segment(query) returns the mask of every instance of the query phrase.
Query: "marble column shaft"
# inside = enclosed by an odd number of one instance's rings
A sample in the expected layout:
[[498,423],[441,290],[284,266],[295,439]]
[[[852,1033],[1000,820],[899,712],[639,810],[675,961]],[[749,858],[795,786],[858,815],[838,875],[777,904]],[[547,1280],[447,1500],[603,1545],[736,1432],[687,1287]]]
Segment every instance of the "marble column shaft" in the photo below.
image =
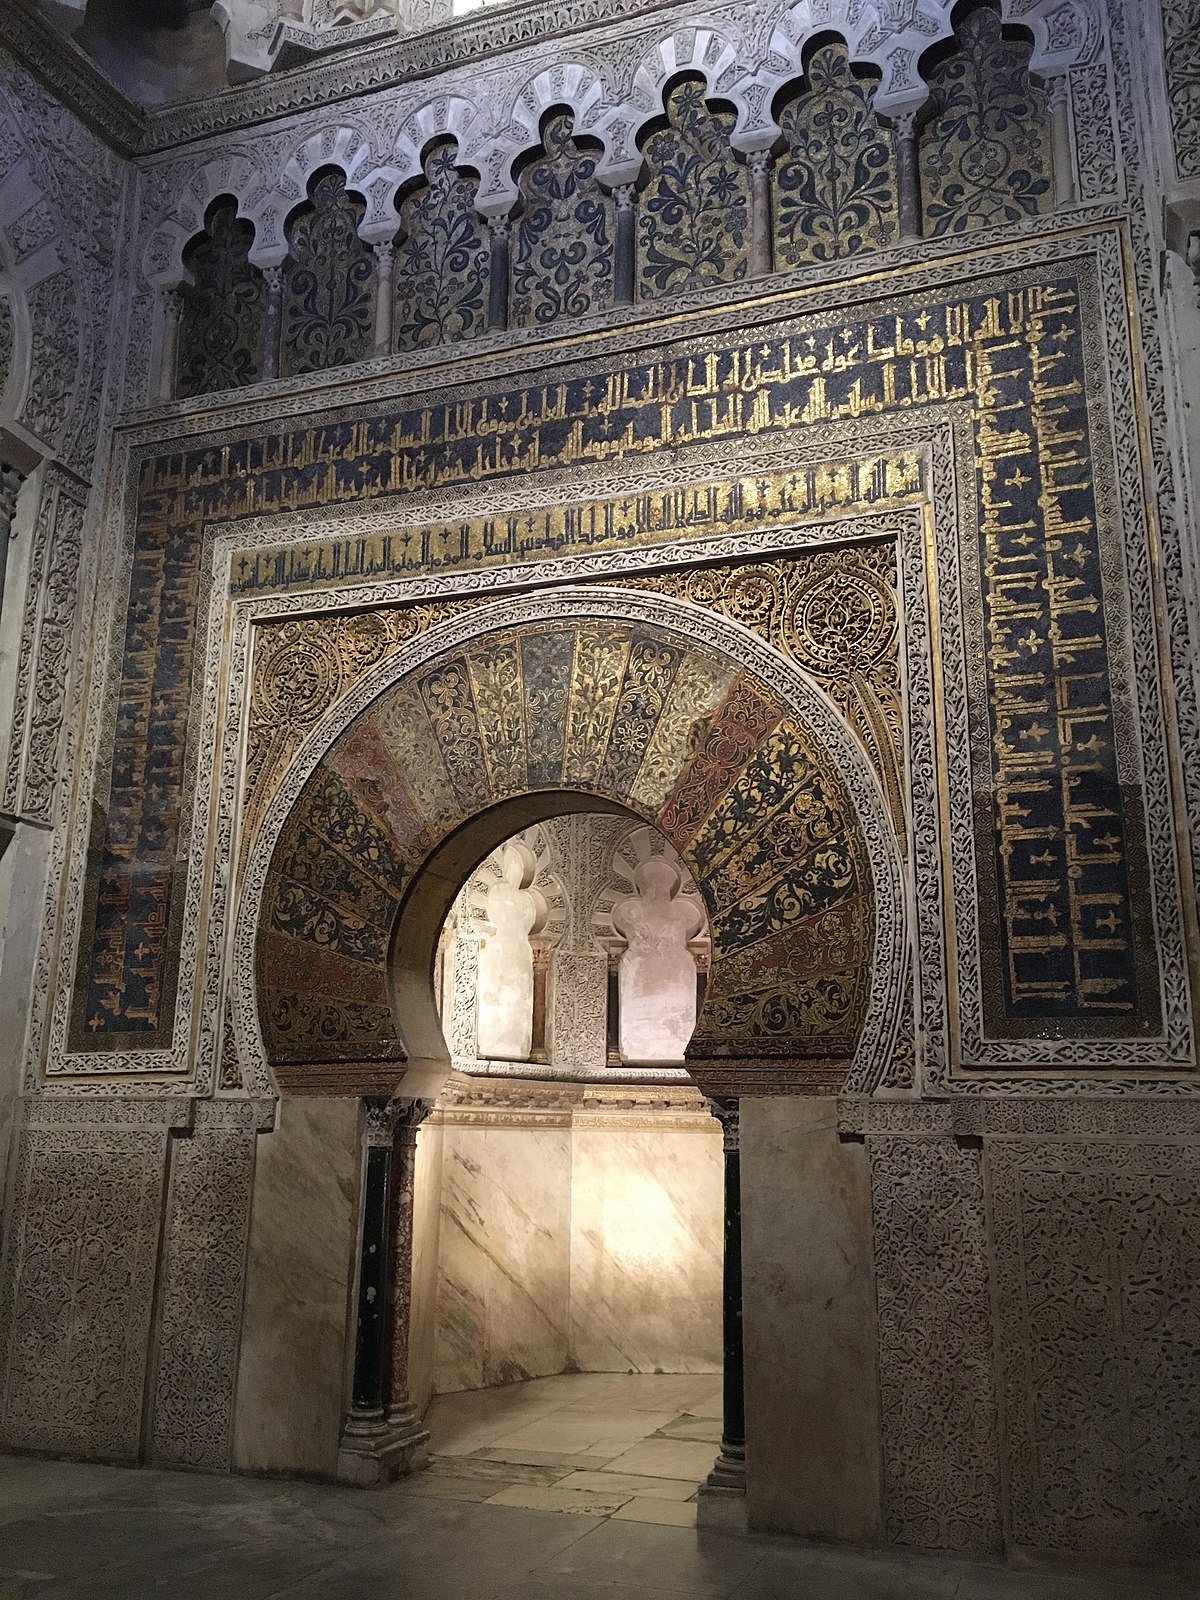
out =
[[545,1064],[548,1060],[548,981],[550,950],[543,940],[531,940],[533,964],[533,1010],[530,1061]]
[[391,242],[375,244],[373,248],[377,263],[375,310],[374,325],[374,352],[376,356],[389,354],[391,350],[393,327],[393,277],[395,257],[395,248]]
[[900,235],[902,239],[916,239],[922,236],[923,228],[916,112],[905,112],[897,117],[893,137],[896,164]]
[[164,403],[174,398],[178,390],[179,335],[183,306],[183,291],[181,287],[164,291],[162,302],[162,334],[157,391],[157,398]]
[[262,376],[263,382],[279,378],[281,366],[282,323],[284,272],[281,265],[262,269],[267,288],[267,300],[264,329]]
[[12,526],[18,498],[25,479],[24,473],[0,459],[0,609],[3,604],[8,561],[8,548],[12,533]]
[[771,200],[770,179],[772,160],[769,150],[749,153],[747,160],[751,184],[750,250],[749,272],[753,277],[771,273],[773,266],[773,252],[771,222]]
[[719,1455],[705,1485],[708,1490],[721,1493],[744,1495],[746,1483],[745,1469],[746,1455],[745,1424],[740,1153],[740,1105],[737,1099],[709,1099],[710,1108],[721,1124],[724,1137],[725,1182],[723,1294],[724,1365],[723,1372],[723,1425]]
[[388,1318],[387,1293],[390,1251],[389,1243],[392,1149],[391,1106],[384,1100],[364,1101],[364,1140],[357,1304],[352,1385],[352,1422],[382,1422],[384,1411],[385,1362]]
[[636,256],[635,237],[636,215],[635,207],[636,191],[634,184],[623,184],[612,189],[616,208],[616,233],[614,253],[614,275],[613,302],[619,305],[633,304],[635,297],[635,270]]
[[620,965],[620,952],[609,950],[607,959],[606,1020],[606,1057],[608,1065],[618,1065],[622,1063],[621,1046],[621,1017],[619,969]]
[[389,1231],[390,1256],[386,1410],[389,1427],[416,1427],[409,1394],[409,1341],[411,1317],[415,1170],[418,1128],[432,1110],[432,1102],[417,1100],[400,1103],[396,1116],[392,1150]]
[[1066,75],[1060,75],[1050,80],[1048,87],[1048,101],[1051,119],[1052,154],[1056,204],[1061,207],[1073,204],[1077,198],[1074,155],[1072,148],[1069,109],[1069,85]]
[[510,244],[509,223],[507,218],[493,219],[488,222],[491,248],[489,282],[488,327],[495,330],[507,329],[510,270]]

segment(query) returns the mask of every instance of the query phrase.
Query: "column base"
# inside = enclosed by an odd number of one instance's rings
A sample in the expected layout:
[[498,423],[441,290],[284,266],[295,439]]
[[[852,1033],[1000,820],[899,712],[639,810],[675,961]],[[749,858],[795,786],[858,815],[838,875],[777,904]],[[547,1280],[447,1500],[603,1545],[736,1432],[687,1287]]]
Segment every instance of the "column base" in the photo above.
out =
[[355,1487],[368,1488],[380,1486],[423,1469],[428,1465],[429,1433],[410,1415],[367,1423],[353,1419],[344,1428],[339,1447],[336,1471],[336,1481]]
[[748,1528],[748,1506],[746,1494],[745,1448],[723,1444],[713,1469],[697,1494],[697,1526],[712,1531],[728,1533],[745,1533]]

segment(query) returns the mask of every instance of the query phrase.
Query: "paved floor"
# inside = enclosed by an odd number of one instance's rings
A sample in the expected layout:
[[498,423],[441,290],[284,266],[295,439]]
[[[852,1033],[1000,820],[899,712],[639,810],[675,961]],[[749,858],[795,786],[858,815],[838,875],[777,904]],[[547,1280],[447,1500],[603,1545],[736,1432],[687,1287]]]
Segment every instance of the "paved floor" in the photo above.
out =
[[696,1490],[713,1465],[721,1430],[721,1381],[719,1376],[579,1374],[545,1378],[497,1389],[442,1396],[435,1400],[427,1417],[433,1455],[430,1471],[407,1480],[401,1491],[413,1495],[680,1527],[696,1526]]
[[646,1600],[1200,1600],[1200,1580],[1167,1579],[1115,1568],[1011,1571],[986,1563],[823,1549],[766,1537],[723,1537],[661,1520],[692,1517],[690,1496],[712,1453],[714,1380],[645,1379],[619,1382],[546,1380],[488,1396],[445,1397],[430,1415],[438,1458],[430,1475],[373,1492],[295,1482],[118,1469],[0,1455],[0,1600],[137,1600],[154,1595],[179,1600]]

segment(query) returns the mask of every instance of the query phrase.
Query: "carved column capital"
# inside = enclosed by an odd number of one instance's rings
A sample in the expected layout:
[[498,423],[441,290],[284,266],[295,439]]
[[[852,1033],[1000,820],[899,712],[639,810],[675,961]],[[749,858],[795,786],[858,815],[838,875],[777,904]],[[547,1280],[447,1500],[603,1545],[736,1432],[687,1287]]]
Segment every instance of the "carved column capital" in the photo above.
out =
[[1046,83],[1047,106],[1053,111],[1066,106],[1069,101],[1069,79],[1065,73],[1060,73],[1049,78]]
[[418,1128],[427,1119],[434,1109],[434,1102],[430,1100],[416,1099],[390,1102],[393,1112],[394,1139],[397,1146],[415,1146]]
[[282,292],[285,275],[283,265],[274,265],[261,268],[262,274],[270,295]]
[[748,152],[746,156],[746,163],[752,180],[759,180],[770,175],[773,163],[773,155],[769,149]]
[[391,1148],[395,1134],[399,1103],[389,1099],[371,1097],[363,1099],[363,1143],[366,1148]]
[[740,1099],[707,1097],[707,1102],[710,1112],[722,1126],[724,1151],[728,1154],[738,1153],[740,1149]]
[[618,212],[632,211],[636,203],[636,185],[632,183],[615,185],[611,192]]

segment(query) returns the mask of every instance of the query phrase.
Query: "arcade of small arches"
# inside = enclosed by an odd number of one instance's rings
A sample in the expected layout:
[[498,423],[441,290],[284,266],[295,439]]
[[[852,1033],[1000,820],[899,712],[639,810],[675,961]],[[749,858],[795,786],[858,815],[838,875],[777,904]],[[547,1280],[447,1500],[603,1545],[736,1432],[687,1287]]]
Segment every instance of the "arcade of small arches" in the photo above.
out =
[[[377,166],[352,129],[309,142],[288,162],[286,182],[263,194],[220,193],[207,205],[202,232],[186,235],[177,219],[154,234],[146,257],[162,298],[158,396],[185,398],[471,339],[502,329],[541,328],[625,305],[660,303],[682,291],[853,257],[919,237],[958,237],[1071,204],[1077,191],[1064,81],[1031,72],[1032,34],[1003,23],[991,0],[956,7],[953,34],[923,55],[921,94],[879,106],[879,69],[857,61],[839,34],[811,33],[801,54],[802,75],[775,86],[765,129],[748,128],[735,93],[712,88],[721,76],[701,63],[660,79],[650,108],[596,120],[586,78],[570,102],[550,103],[535,124],[537,142],[510,156],[455,128],[470,112],[464,101],[445,104],[410,177],[395,166]],[[481,192],[480,170],[510,174]],[[634,152],[620,156],[612,127]]]

